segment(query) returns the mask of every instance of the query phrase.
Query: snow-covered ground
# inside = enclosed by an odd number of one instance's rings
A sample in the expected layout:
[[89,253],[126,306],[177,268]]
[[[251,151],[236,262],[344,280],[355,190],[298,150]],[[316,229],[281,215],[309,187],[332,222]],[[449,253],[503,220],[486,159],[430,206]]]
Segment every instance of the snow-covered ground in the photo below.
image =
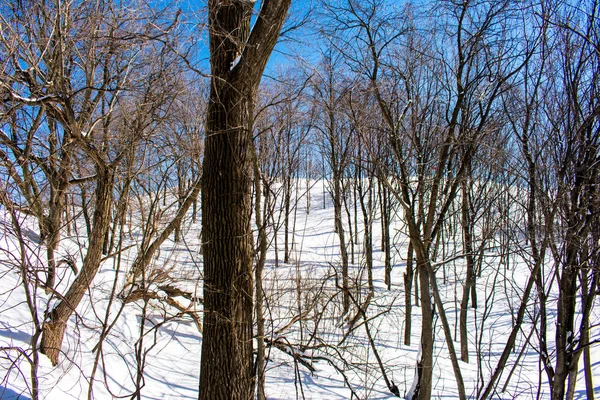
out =
[[[392,230],[394,237],[392,289],[388,291],[384,282],[384,255],[380,247],[380,219],[374,219],[374,295],[367,308],[368,326],[359,315],[354,324],[340,317],[341,298],[334,279],[340,263],[338,238],[334,231],[333,209],[329,195],[323,193],[323,182],[319,181],[312,186],[309,209],[305,196],[298,203],[290,264],[283,264],[283,231],[278,232],[278,258],[272,241],[264,274],[266,331],[269,344],[266,386],[268,399],[349,399],[353,394],[360,399],[394,398],[388,390],[372,347],[367,339],[367,327],[375,341],[375,348],[388,376],[404,395],[413,381],[419,346],[420,308],[413,307],[411,346],[404,346],[405,311],[403,279],[407,241],[397,217]],[[88,293],[69,322],[59,363],[55,368],[41,353],[37,373],[41,399],[93,399],[131,398],[136,386],[141,387],[140,399],[196,399],[197,395],[202,336],[192,318],[167,304],[159,285],[169,281],[182,290],[201,296],[200,220],[193,224],[189,218],[185,223],[183,239],[178,244],[168,239],[152,264],[156,298],[125,303],[119,295],[124,288],[128,269],[137,252],[136,245],[104,261]],[[45,252],[40,245],[35,222],[17,213],[27,254],[22,254],[11,217],[5,209],[0,210],[0,399],[29,399],[32,381],[31,365],[35,365],[32,344],[38,341],[32,310],[36,312],[38,322],[57,300],[40,289],[29,285],[29,306],[20,268],[25,265],[31,270],[42,268]],[[509,269],[498,265],[497,258],[489,256],[477,284],[479,308],[469,310],[470,363],[460,363],[468,397],[475,399],[478,387],[487,382],[509,334],[529,272],[526,265],[515,256]],[[499,381],[499,389],[508,381],[505,391],[495,393],[492,398],[513,399],[549,398],[548,386],[536,348],[536,338],[530,313],[526,318],[514,352]],[[435,318],[435,333],[433,398],[459,398],[440,320]],[[437,278],[452,330],[458,339],[457,321],[464,274],[462,261],[458,258],[439,270]],[[351,272],[356,303],[364,303],[367,291],[360,231]],[[84,238],[64,236],[59,252],[60,256],[72,255],[80,264],[86,245]],[[600,397],[600,344],[592,346],[596,391]],[[59,271],[58,293],[64,292],[75,276],[64,264]],[[584,373],[580,371],[575,399],[585,399]],[[201,313],[201,303],[178,296],[179,303]],[[125,238],[128,244],[135,244],[139,238],[135,229]],[[600,340],[600,332],[594,329],[592,340]],[[596,307],[593,320],[598,324],[600,316]],[[351,307],[350,318],[357,314],[356,307]]]

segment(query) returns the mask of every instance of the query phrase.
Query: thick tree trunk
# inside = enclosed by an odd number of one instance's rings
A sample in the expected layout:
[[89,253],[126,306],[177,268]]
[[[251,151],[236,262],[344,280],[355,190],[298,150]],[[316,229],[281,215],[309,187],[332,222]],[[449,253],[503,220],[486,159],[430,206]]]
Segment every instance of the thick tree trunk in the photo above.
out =
[[202,361],[200,381],[200,399],[249,399],[253,397],[252,349],[253,293],[252,260],[253,240],[251,228],[251,162],[249,150],[252,145],[248,117],[254,114],[249,99],[228,88],[223,88],[218,94],[213,84],[211,99],[208,108],[207,134],[203,172],[202,206],[204,270],[204,326],[202,348]]
[[208,0],[210,41],[211,89],[207,112],[205,149],[203,165],[202,212],[202,235],[204,262],[204,321],[199,388],[199,400],[219,399],[248,400],[254,397],[254,381],[252,352],[253,290],[252,260],[253,252],[253,237],[251,228],[252,124],[256,92],[268,58],[275,44],[291,0],[274,0],[261,3],[261,9],[251,33],[249,24],[255,2],[238,0],[228,1]]

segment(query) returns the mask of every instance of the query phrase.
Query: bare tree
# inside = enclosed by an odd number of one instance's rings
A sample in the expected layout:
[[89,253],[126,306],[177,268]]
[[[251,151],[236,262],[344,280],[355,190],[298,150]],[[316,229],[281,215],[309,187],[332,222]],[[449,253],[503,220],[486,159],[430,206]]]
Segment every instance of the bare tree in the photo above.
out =
[[[22,175],[12,174],[17,180],[26,183],[21,186],[34,209],[42,227],[42,234],[51,236],[47,239],[48,259],[48,276],[45,289],[52,291],[56,264],[53,258],[63,225],[67,190],[70,185],[93,181],[94,191],[93,204],[94,210],[89,229],[89,243],[80,272],[66,292],[57,296],[61,300],[52,305],[44,323],[40,348],[56,365],[67,322],[91,283],[101,263],[112,212],[113,191],[117,166],[127,155],[125,142],[132,146],[142,137],[134,135],[117,135],[113,123],[120,100],[128,90],[135,91],[146,79],[159,81],[167,75],[142,68],[132,71],[149,60],[149,55],[158,49],[148,52],[147,44],[152,36],[165,35],[169,32],[149,23],[160,17],[160,13],[146,14],[119,7],[109,2],[102,2],[95,6],[84,3],[58,3],[54,5],[37,3],[29,10],[24,2],[13,5],[9,31],[3,43],[10,52],[11,64],[3,72],[2,90],[9,102],[29,110],[37,110],[39,120],[31,125],[21,148],[18,144],[11,149],[16,154],[23,151],[22,158],[27,161]],[[34,164],[53,180],[48,209],[39,203],[39,184],[30,173]],[[42,143],[47,131],[50,135],[48,148],[38,152],[31,147]],[[89,176],[76,176],[75,163],[79,164]],[[131,44],[134,39],[141,39],[142,46],[134,50]]]
[[[557,270],[557,281],[558,289],[554,366],[546,362],[545,367],[550,382],[553,399],[573,398],[578,370],[578,361],[581,353],[589,341],[589,308],[595,292],[589,289],[595,285],[595,280],[589,269],[590,255],[597,251],[598,241],[594,242],[592,233],[596,222],[590,215],[597,215],[598,181],[600,174],[600,105],[597,82],[600,77],[600,53],[593,43],[597,44],[600,36],[597,26],[598,4],[593,2],[578,7],[558,6],[554,12],[548,15],[551,24],[558,25],[550,31],[557,31],[556,55],[560,61],[559,68],[549,65],[548,71],[555,79],[555,83],[548,93],[544,107],[548,120],[546,135],[553,146],[549,149],[551,182],[556,196],[554,200],[559,206],[559,216],[553,229],[553,238],[559,238],[558,243],[553,240],[550,245]],[[577,328],[575,324],[578,307],[583,311],[581,326]],[[582,304],[578,306],[578,290],[580,290]],[[578,26],[580,31],[572,30],[571,26]],[[578,289],[580,281],[585,284]]]
[[343,178],[350,163],[351,149],[350,128],[346,117],[342,109],[349,90],[349,83],[344,81],[343,75],[339,72],[337,65],[340,59],[340,54],[332,48],[323,53],[322,71],[314,77],[313,89],[315,104],[319,111],[315,112],[316,117],[315,128],[321,133],[322,147],[322,154],[331,176],[328,189],[332,197],[334,209],[335,232],[339,239],[341,263],[342,286],[342,311],[345,315],[350,308],[349,285],[349,265],[348,248],[343,219],[344,192]]

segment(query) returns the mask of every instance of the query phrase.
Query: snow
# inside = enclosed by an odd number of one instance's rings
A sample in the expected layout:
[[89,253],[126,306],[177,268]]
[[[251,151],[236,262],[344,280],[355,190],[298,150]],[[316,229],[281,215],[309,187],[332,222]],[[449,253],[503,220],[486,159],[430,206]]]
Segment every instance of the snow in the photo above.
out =
[[[406,394],[406,400],[412,400],[415,394],[416,389],[417,391],[418,379],[417,373],[417,369],[415,366],[415,372],[413,375],[413,380],[411,385]],[[419,349],[417,354],[416,359],[419,359],[421,355],[422,347],[423,346],[419,346]]]
[[241,59],[241,55],[240,53],[230,64],[230,71],[234,69],[237,66]]
[[[276,266],[272,242],[264,275],[264,286],[268,300],[265,310],[267,339],[283,345],[269,347],[266,386],[268,399],[349,399],[353,391],[359,398],[378,399],[394,398],[387,388],[367,339],[362,318],[351,327],[348,320],[340,317],[333,274],[340,263],[338,239],[333,229],[333,206],[327,193],[323,209],[323,181],[297,187],[312,186],[309,209],[305,198],[299,202],[290,264],[283,264],[283,230],[278,235],[279,262]],[[119,298],[110,299],[113,289],[117,294],[124,288],[129,265],[135,259],[139,235],[133,223],[130,247],[121,254],[120,265],[116,258],[105,260],[90,290],[69,322],[59,363],[55,368],[41,353],[38,373],[41,399],[81,399],[86,398],[105,399],[131,395],[139,378],[142,382],[141,397],[145,399],[197,399],[202,336],[192,319],[161,301],[168,296],[157,282],[151,284],[160,299],[125,303]],[[21,252],[8,212],[0,205],[0,399],[31,399],[32,338],[36,334],[20,270]],[[514,254],[509,271],[497,265],[497,259],[490,257],[477,283],[480,307],[469,311],[470,364],[460,362],[468,397],[475,399],[481,376],[487,382],[506,343],[529,271],[527,264]],[[414,384],[415,367],[420,349],[420,309],[413,305],[411,346],[404,346],[404,295],[403,278],[407,240],[403,235],[396,235],[392,290],[388,291],[383,281],[384,254],[379,249],[380,219],[374,219],[375,293],[368,308],[369,326],[389,378],[398,386],[401,396],[407,395]],[[165,275],[180,288],[201,295],[200,217],[195,224],[188,217],[183,230],[184,238],[179,244],[169,240],[164,244],[149,273],[157,278]],[[548,384],[535,348],[525,346],[536,321],[528,318],[524,323],[514,351],[500,379],[499,388],[511,377],[505,391],[493,396],[502,399],[533,399],[541,388],[540,398],[549,398]],[[456,399],[458,395],[440,321],[435,320],[433,398]],[[454,297],[460,295],[465,273],[460,259],[441,266],[438,281],[451,327],[454,332],[459,309]],[[38,226],[32,219],[18,214],[30,268],[42,268],[45,252],[36,239]],[[39,321],[57,300],[40,289],[29,286]],[[362,240],[360,232],[354,262],[350,271],[354,281],[364,284],[356,296],[364,300],[366,276],[360,254]],[[64,236],[58,256],[73,255],[81,263],[84,237]],[[74,278],[73,272],[66,266],[59,270],[58,292],[63,293]],[[585,398],[584,373],[580,370],[575,398]],[[600,347],[596,344],[591,347],[593,363],[600,361]],[[141,355],[146,361],[141,379],[136,375]],[[290,355],[294,354],[313,365],[314,373]],[[194,301],[176,297],[181,304],[202,309]],[[103,327],[110,326],[104,341],[99,340]],[[400,221],[395,221],[392,231],[404,229]],[[595,385],[600,383],[600,370],[595,368]],[[591,341],[600,339],[599,333],[593,331]],[[477,365],[477,349],[481,354],[481,367]],[[594,322],[600,321],[598,311],[594,309]],[[550,321],[548,337],[554,338]]]

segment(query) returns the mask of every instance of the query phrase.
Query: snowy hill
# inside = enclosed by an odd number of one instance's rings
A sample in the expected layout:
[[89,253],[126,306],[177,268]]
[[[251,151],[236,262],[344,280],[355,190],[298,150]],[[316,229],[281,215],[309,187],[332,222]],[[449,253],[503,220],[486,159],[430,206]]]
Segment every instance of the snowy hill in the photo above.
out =
[[[118,398],[163,399],[197,399],[202,335],[198,325],[202,312],[202,256],[200,250],[200,218],[193,223],[190,215],[183,223],[181,240],[174,242],[172,237],[163,244],[145,275],[146,287],[127,285],[127,273],[141,246],[140,220],[132,224],[132,230],[123,238],[122,251],[107,256],[84,299],[69,321],[59,363],[55,368],[37,349],[44,315],[58,299],[32,283],[36,274],[42,275],[45,256],[35,220],[0,207],[0,399],[29,399],[37,384],[41,399],[105,399]],[[310,197],[299,188],[289,263],[283,263],[284,230],[279,227],[277,242],[271,240],[264,277],[267,356],[266,389],[268,399],[392,399],[381,369],[397,387],[401,396],[407,393],[414,379],[420,334],[420,309],[413,300],[411,346],[404,345],[405,315],[405,290],[403,281],[408,241],[399,213],[393,218],[393,265],[390,291],[384,283],[384,253],[380,248],[381,223],[379,214],[374,215],[373,293],[369,295],[363,250],[364,221],[359,217],[350,270],[353,303],[346,317],[341,312],[339,283],[340,247],[334,228],[333,206],[322,181],[311,182]],[[491,249],[486,255],[477,285],[478,309],[468,309],[469,363],[459,362],[468,397],[473,399],[488,381],[511,330],[530,269],[515,253],[508,267],[501,265]],[[536,345],[536,301],[532,298],[529,311],[493,398],[512,399],[549,398],[548,380],[542,369]],[[458,345],[458,316],[465,271],[463,258],[451,256],[458,250],[448,247],[446,257],[439,256],[436,277],[457,349]],[[433,398],[459,398],[441,322],[435,315]],[[87,247],[83,223],[80,230],[62,238],[59,254],[80,264]],[[600,396],[600,350],[598,329],[591,337],[596,391]],[[57,293],[62,293],[74,279],[74,271],[64,262],[58,272]],[[580,372],[574,398],[585,399],[584,371]],[[595,308],[593,322],[600,323],[600,316]],[[269,237],[278,223],[274,218]],[[553,315],[547,317],[552,328]]]

